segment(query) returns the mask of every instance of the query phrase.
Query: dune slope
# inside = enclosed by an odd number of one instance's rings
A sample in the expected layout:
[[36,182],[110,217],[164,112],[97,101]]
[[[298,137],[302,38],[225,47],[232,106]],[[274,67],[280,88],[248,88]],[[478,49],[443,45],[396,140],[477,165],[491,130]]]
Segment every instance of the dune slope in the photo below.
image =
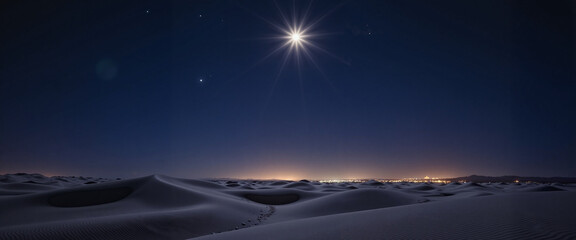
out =
[[576,239],[576,229],[572,226],[576,221],[576,204],[576,192],[553,192],[532,194],[518,193],[504,195],[481,197],[395,207],[339,214],[289,221],[196,238],[199,240],[218,239],[329,239]]

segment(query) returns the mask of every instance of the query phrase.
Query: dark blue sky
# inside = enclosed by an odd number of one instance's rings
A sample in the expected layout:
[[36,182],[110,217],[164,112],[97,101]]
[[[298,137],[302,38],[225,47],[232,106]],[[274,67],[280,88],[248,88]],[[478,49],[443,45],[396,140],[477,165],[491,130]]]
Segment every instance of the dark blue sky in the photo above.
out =
[[[39,172],[47,174],[132,177],[156,173],[185,177],[302,178],[457,176],[473,174],[498,175],[576,176],[576,5],[571,1],[321,1],[313,1],[258,1],[11,1],[0,4],[0,172]],[[303,38],[319,48],[306,45],[311,58],[302,54],[299,64],[292,54],[283,65],[286,48],[266,57],[289,39],[271,24],[284,26],[280,12],[300,20],[309,5],[309,17],[305,23],[320,19]]]

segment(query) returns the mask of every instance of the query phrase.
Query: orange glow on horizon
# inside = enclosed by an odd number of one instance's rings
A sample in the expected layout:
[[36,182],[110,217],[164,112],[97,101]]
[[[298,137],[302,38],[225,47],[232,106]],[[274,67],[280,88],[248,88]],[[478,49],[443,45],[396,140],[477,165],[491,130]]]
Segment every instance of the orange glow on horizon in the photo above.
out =
[[290,180],[294,181],[303,179],[314,180],[364,179],[423,179],[427,176],[431,179],[439,179],[466,176],[464,172],[457,169],[453,166],[446,167],[434,166],[427,168],[423,166],[414,167],[403,164],[381,164],[366,166],[361,166],[348,163],[350,162],[335,159],[333,164],[316,164],[314,159],[309,159],[298,157],[286,157],[278,158],[273,155],[277,154],[268,154],[256,158],[261,160],[252,160],[250,164],[246,164],[225,169],[213,169],[219,173],[215,177],[245,179],[252,179],[267,180],[271,179],[280,180]]

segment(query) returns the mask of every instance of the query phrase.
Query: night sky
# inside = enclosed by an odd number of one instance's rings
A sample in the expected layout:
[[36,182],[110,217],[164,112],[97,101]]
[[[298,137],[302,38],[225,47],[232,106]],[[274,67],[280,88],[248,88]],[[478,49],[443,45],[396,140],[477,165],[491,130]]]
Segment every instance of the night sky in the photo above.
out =
[[[0,173],[37,172],[49,175],[81,175],[101,177],[131,177],[159,174],[190,178],[217,177],[297,179],[344,178],[450,177],[474,174],[490,175],[576,176],[576,3],[572,1],[415,1],[411,0],[337,1],[113,1],[2,1],[0,11]],[[296,40],[280,29],[290,30],[286,23],[308,29]]]

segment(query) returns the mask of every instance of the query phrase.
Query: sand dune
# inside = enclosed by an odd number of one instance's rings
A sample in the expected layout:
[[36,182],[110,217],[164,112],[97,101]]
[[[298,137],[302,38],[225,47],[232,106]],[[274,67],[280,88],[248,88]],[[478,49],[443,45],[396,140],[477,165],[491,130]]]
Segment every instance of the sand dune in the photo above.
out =
[[419,198],[414,196],[399,192],[376,189],[358,189],[358,190],[336,193],[311,200],[297,203],[285,206],[281,206],[277,207],[276,215],[269,219],[273,222],[312,217],[336,214],[341,213],[358,211],[405,205],[423,202],[424,198]]
[[514,194],[456,200],[394,207],[332,215],[283,222],[198,238],[203,240],[214,239],[576,239],[576,229],[572,226],[576,221],[576,204],[576,192],[556,192],[555,193],[535,194],[518,193]]
[[161,176],[151,176],[143,178],[61,189],[33,194],[4,197],[0,198],[0,227],[0,239],[40,239],[64,237],[68,239],[98,239],[113,237],[119,239],[129,238],[150,239],[168,238],[179,239],[232,230],[241,227],[241,223],[248,220],[256,221],[259,216],[271,210],[265,205],[259,204],[214,190],[223,186],[203,181],[187,181]]
[[376,181],[361,183],[322,183],[306,181],[252,181],[228,180],[214,181],[183,179],[156,175],[126,180],[72,177],[47,177],[37,174],[0,175],[0,239],[295,239],[576,239],[576,230],[572,226],[576,221],[576,186],[568,184],[482,184],[381,183]]

